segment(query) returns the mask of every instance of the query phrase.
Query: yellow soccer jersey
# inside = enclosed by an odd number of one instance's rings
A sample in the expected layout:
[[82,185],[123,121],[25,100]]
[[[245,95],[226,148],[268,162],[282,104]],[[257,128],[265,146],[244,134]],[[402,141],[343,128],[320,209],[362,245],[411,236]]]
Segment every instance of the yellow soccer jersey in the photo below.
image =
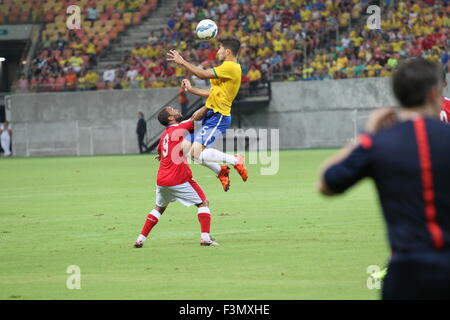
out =
[[225,116],[231,116],[231,106],[240,88],[242,72],[240,64],[232,61],[226,61],[221,65],[213,69],[217,79],[210,79],[211,85],[210,93],[205,104],[207,108],[211,109],[215,112],[218,112]]

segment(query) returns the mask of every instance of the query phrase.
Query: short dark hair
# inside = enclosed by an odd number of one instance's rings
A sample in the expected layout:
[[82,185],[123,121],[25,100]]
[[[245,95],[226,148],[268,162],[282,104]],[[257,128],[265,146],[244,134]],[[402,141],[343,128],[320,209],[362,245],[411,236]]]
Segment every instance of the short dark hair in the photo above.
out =
[[231,37],[226,37],[228,38],[223,38],[218,40],[219,42],[224,48],[229,49],[230,49],[235,57],[238,56],[241,44],[239,40],[237,38]]
[[429,90],[441,82],[442,72],[440,64],[426,60],[422,58],[418,58],[403,63],[399,66],[392,79],[392,85],[395,96],[403,108],[409,108],[425,104]]
[[158,120],[163,126],[167,126],[168,124],[168,118],[170,115],[168,111],[167,112],[168,107],[166,107],[162,109],[158,115]]

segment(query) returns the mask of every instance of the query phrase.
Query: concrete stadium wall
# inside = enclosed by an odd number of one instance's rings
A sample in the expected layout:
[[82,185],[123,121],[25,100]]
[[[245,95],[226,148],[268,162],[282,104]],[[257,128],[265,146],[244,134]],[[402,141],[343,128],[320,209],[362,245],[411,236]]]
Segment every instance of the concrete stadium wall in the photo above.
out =
[[[157,90],[97,91],[29,94],[19,94],[11,96],[11,121],[13,125],[13,148],[15,156],[79,155],[120,154],[138,153],[138,149],[136,133],[137,112],[142,111],[147,117],[177,94],[178,88],[165,88]],[[162,127],[155,123],[148,128],[150,133],[155,133]]]
[[[178,88],[113,91],[68,92],[60,93],[19,94],[11,96],[11,120],[14,126],[13,147],[15,156],[79,155],[128,154],[138,153],[137,140],[135,132],[137,120],[136,115],[137,111],[143,111],[147,117],[177,94]],[[355,137],[363,128],[369,113],[376,107],[395,104],[390,88],[389,78],[374,78],[301,82],[280,82],[272,84],[272,100],[269,106],[249,111],[242,115],[242,128],[271,128],[280,129],[280,148],[316,148],[339,147]],[[156,120],[149,124],[149,135],[155,134],[162,128]],[[445,93],[450,96],[450,86]],[[179,106],[175,100],[174,106]],[[232,126],[236,125],[235,118]]]
[[245,115],[244,126],[260,128],[280,128],[280,148],[316,148],[339,147],[355,137],[362,129],[370,111],[377,107],[385,105],[394,105],[395,102],[390,90],[388,79],[382,78],[374,78],[372,79],[359,79],[333,80],[302,82],[280,82],[272,84],[272,100],[269,106],[261,112],[250,113]]
[[[299,82],[282,82],[272,83],[272,100],[268,108],[243,115],[242,126],[256,128],[280,128],[280,149],[341,147],[362,132],[370,112],[377,107],[397,105],[390,86],[390,78],[371,78],[369,79],[354,79]],[[444,94],[450,97],[450,86],[446,87]],[[450,74],[447,74],[447,83],[450,83]]]

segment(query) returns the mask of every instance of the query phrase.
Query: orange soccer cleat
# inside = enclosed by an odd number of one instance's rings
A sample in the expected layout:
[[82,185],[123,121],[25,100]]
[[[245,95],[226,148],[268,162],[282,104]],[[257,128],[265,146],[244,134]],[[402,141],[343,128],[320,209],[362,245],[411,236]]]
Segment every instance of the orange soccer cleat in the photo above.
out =
[[230,181],[229,177],[230,169],[227,165],[223,165],[221,166],[221,170],[219,173],[217,177],[220,181],[222,184],[224,190],[226,193],[229,189],[230,185]]
[[244,182],[247,181],[248,175],[248,171],[244,164],[245,160],[245,158],[241,155],[238,154],[234,156],[237,158],[237,163],[234,167],[241,177]]

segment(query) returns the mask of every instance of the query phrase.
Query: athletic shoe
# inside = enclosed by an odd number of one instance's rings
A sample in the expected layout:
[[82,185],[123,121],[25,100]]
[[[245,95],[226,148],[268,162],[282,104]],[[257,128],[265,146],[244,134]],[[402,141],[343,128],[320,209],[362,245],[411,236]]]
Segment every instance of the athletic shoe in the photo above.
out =
[[234,167],[241,177],[244,182],[247,181],[248,176],[248,172],[246,167],[245,166],[244,161],[245,163],[245,158],[241,155],[238,154],[234,156],[237,158],[237,163]]
[[221,170],[219,173],[217,177],[220,181],[222,185],[225,192],[227,192],[229,189],[230,185],[230,181],[229,176],[230,169],[227,165],[223,165],[221,166]]
[[144,242],[140,241],[136,241],[134,245],[134,248],[141,248],[143,246]]
[[211,240],[209,241],[202,241],[200,242],[200,246],[219,246],[219,243],[215,242],[217,241]]

